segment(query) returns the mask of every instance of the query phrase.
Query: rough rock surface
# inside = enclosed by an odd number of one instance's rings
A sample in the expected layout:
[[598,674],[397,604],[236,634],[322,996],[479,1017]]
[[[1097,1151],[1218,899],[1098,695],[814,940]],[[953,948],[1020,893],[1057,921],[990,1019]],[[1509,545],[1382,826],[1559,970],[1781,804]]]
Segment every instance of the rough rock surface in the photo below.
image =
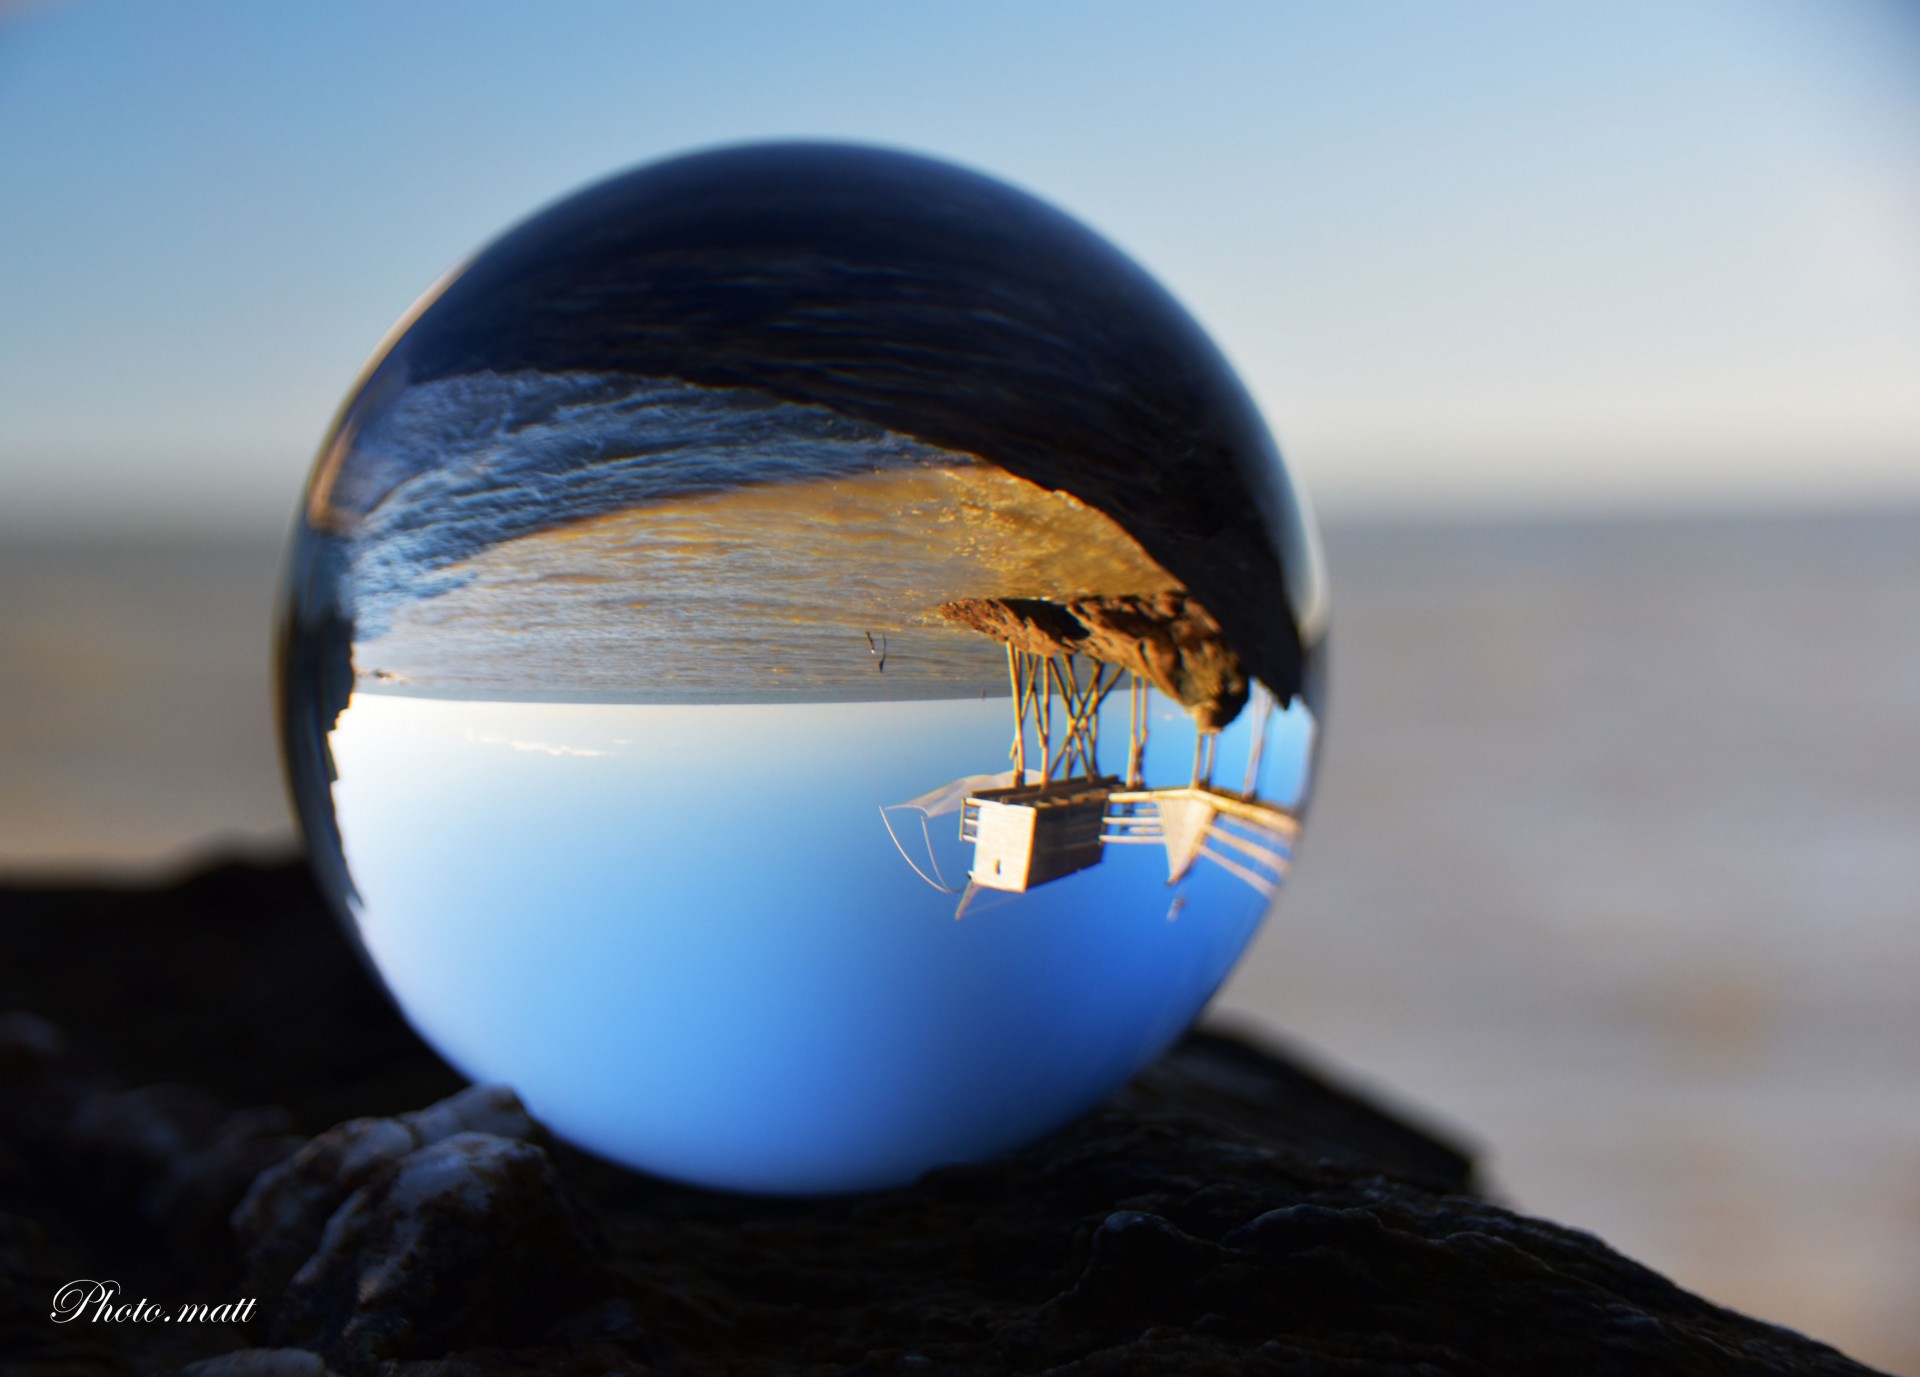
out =
[[1201,731],[1220,731],[1238,715],[1250,692],[1245,669],[1211,614],[1182,590],[1154,594],[1095,597],[1059,602],[1022,598],[958,599],[939,606],[942,617],[1030,654],[1052,656],[1078,654],[1129,670],[1187,708]]
[[478,1085],[416,1114],[354,1120],[323,1133],[260,1175],[232,1217],[235,1242],[244,1260],[243,1293],[264,1298],[260,1328],[269,1340],[314,1350],[351,1369],[389,1358],[433,1356],[456,1340],[531,1338],[588,1298],[612,1289],[601,1263],[606,1250],[562,1184],[543,1133],[508,1089]]
[[[215,872],[170,891],[0,890],[0,1001],[29,1012],[0,1023],[0,1374],[192,1373],[194,1377],[472,1377],[513,1373],[1124,1374],[1865,1373],[1832,1349],[1694,1298],[1588,1236],[1474,1197],[1469,1160],[1452,1147],[1278,1056],[1220,1036],[1193,1035],[1104,1105],[1053,1137],[996,1161],[935,1171],[910,1189],[823,1201],[768,1201],[699,1192],[623,1172],[551,1143],[506,1091],[460,1091],[378,1000],[320,910],[303,872],[290,868]],[[252,1298],[246,1324],[49,1323],[51,1294],[72,1278],[109,1278],[162,1304]],[[230,998],[150,1004],[144,1024],[124,1019],[155,973],[176,991],[228,986]],[[101,1064],[175,1086],[121,1089]],[[231,1110],[237,1100],[283,1100],[292,1113]],[[345,1103],[360,1114],[330,1128],[312,1116]],[[182,951],[205,958],[207,969],[168,969]],[[228,923],[246,925],[246,940],[215,941]],[[231,1209],[231,1234],[206,1224]]]
[[[364,1182],[329,1217],[311,1254],[283,1285],[256,1284],[250,1271],[245,1289],[268,1298],[264,1327],[267,1339],[316,1351],[346,1370],[360,1370],[388,1358],[429,1358],[479,1344],[507,1345],[538,1340],[555,1322],[615,1288],[600,1266],[601,1252],[564,1188],[549,1153],[526,1141],[478,1132],[460,1132],[369,1169]],[[257,1236],[270,1249],[284,1242],[270,1231]]]

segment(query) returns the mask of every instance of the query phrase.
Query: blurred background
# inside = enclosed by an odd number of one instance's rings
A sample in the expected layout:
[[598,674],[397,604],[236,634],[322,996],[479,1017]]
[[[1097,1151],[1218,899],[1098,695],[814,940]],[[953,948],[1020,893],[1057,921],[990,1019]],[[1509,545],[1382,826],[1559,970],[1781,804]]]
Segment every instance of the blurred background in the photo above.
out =
[[1920,747],[1920,7],[1907,0],[1598,0],[1566,3],[880,4],[85,3],[0,4],[0,880],[58,874],[151,879],[231,851],[281,855],[293,845],[269,718],[268,644],[280,543],[316,443],[365,355],[416,294],[509,223],[588,180],[666,153],[733,140],[807,136],[889,143],[966,163],[1038,192],[1111,236],[1181,296],[1243,372],[1325,518],[1335,604],[1331,722],[1322,783],[1293,888],[1216,1007],[1478,1145],[1505,1200],[1594,1232],[1709,1298],[1809,1332],[1884,1368],[1920,1372]]

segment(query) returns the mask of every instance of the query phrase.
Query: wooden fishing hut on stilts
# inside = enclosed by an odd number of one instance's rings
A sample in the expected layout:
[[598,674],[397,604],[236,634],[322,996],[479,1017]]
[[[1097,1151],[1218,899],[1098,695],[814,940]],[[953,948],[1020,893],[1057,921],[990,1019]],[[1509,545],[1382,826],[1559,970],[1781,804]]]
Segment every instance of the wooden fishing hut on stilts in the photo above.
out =
[[[1013,779],[1022,782],[975,792],[963,801],[960,838],[974,845],[974,862],[968,878],[979,887],[1018,892],[1098,864],[1108,800],[1121,781],[1098,772],[1099,708],[1125,671],[1094,661],[1088,681],[1082,684],[1072,657],[1040,656],[1008,646],[1007,655],[1014,707]],[[1026,728],[1031,717],[1040,751],[1039,782],[1028,783]],[[1063,703],[1063,731],[1055,750],[1053,700],[1057,695]]]
[[[927,819],[956,810],[960,813],[959,840],[972,846],[972,862],[956,917],[961,916],[979,889],[1019,893],[1098,865],[1106,845],[1158,845],[1166,849],[1169,885],[1180,882],[1204,858],[1266,896],[1274,895],[1288,872],[1299,823],[1291,810],[1256,796],[1268,721],[1277,704],[1263,686],[1255,685],[1253,733],[1243,787],[1237,794],[1213,785],[1219,731],[1197,729],[1191,781],[1182,786],[1153,788],[1144,779],[1152,687],[1136,670],[1071,654],[1043,654],[1006,645],[1014,718],[1010,772],[959,780],[896,808],[918,810],[932,863]],[[1129,739],[1125,777],[1103,774],[1100,767],[1100,709],[1125,677],[1129,690]],[[921,878],[948,893],[959,892],[912,860],[884,806],[880,811],[897,849]]]

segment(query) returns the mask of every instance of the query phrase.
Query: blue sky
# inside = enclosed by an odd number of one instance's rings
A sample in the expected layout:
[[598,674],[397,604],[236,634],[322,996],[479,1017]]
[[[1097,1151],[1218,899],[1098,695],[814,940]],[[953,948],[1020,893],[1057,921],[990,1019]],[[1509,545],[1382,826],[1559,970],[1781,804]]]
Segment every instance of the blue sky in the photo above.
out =
[[[575,1142],[632,1164],[719,1186],[782,1191],[857,1189],[909,1179],[930,1165],[996,1152],[1058,1123],[1101,1097],[1184,1029],[1230,968],[1267,909],[1266,898],[1205,857],[1175,886],[1159,845],[1107,847],[1098,864],[1017,895],[987,894],[955,922],[956,897],[922,884],[889,841],[878,810],[963,776],[1007,768],[1010,700],[729,706],[454,702],[357,693],[329,740],[339,775],[330,793],[360,902],[354,912],[361,937],[414,1026],[466,1073],[513,1084],[541,1120]],[[1150,785],[1185,784],[1194,736],[1182,713],[1159,700],[1145,770]],[[1301,717],[1270,736],[1266,776],[1290,794],[1305,765]],[[1238,788],[1252,730],[1246,715],[1222,735],[1219,782]],[[948,813],[932,829],[956,879],[970,858]],[[1127,698],[1107,703],[1122,742]]]
[[894,144],[967,163],[1043,194],[1121,243],[1188,303],[1247,377],[1291,461],[1327,513],[1920,500],[1920,9],[1900,0],[1595,0],[1591,3],[1137,4],[390,4],[80,3],[0,7],[0,402],[0,521],[14,527],[159,521],[269,533],[281,527],[330,413],[387,325],[441,272],[536,206],[618,168],[690,147],[768,137],[836,137]]

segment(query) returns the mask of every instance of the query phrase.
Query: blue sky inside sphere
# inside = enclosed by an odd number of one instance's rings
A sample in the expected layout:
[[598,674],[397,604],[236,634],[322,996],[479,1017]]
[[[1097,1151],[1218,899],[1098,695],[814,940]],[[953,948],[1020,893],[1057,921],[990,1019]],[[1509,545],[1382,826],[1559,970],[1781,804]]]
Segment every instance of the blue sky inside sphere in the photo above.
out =
[[38,529],[168,526],[270,535],[282,528],[326,421],[388,324],[447,269],[533,209],[613,171],[691,148],[785,136],[872,141],[958,161],[1032,190],[1097,228],[1167,284],[1211,331],[1260,400],[1290,462],[1327,514],[1877,503],[1920,494],[1920,18],[1892,0],[1721,3],[1256,5],[660,6],[40,4],[0,12],[0,418],[0,524]]
[[[361,692],[332,736],[339,824],[357,889],[357,931],[413,1025],[463,1072],[512,1084],[561,1135],[615,1159],[718,1186],[800,1193],[875,1187],[1013,1146],[1088,1107],[1184,1029],[1227,973],[1269,907],[1267,896],[1210,860],[1171,882],[1161,846],[1109,846],[1097,866],[1017,895],[978,890],[964,904],[918,875],[876,807],[1005,763],[1009,699],[717,705],[452,701]],[[1269,729],[1257,791],[1292,804],[1306,788],[1311,718],[1298,703]],[[1143,771],[1149,781],[1185,780],[1194,732],[1177,706],[1157,703]],[[951,815],[931,819],[929,844],[957,885],[968,860]],[[1218,751],[1233,788],[1250,752],[1251,712],[1222,734]],[[1108,733],[1126,739],[1123,693],[1107,705]],[[895,826],[924,868],[910,823]]]

